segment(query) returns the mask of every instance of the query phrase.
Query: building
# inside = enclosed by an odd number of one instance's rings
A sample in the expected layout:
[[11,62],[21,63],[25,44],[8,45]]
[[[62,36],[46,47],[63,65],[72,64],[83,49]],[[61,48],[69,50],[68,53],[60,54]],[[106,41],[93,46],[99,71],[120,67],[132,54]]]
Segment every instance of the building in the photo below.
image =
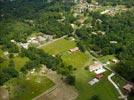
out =
[[133,89],[134,91],[134,86],[133,85],[128,83],[129,84],[124,85],[123,88],[124,89],[126,93],[130,93]]
[[71,49],[68,51],[73,52],[80,50],[78,49],[80,48],[76,47]]
[[89,66],[89,71],[91,72],[95,72],[96,74],[100,74],[106,71],[104,70],[106,69],[104,69],[102,64],[97,62],[98,63],[94,63],[94,64]]
[[103,74],[97,74],[96,77],[99,81],[103,76]]

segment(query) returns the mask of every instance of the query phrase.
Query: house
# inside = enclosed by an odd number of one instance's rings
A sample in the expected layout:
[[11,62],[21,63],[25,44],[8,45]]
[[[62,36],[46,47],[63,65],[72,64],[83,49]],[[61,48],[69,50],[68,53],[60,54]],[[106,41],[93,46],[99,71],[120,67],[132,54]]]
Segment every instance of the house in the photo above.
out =
[[133,85],[128,83],[129,84],[124,85],[123,88],[124,89],[126,93],[130,93],[134,88],[134,86]]
[[102,64],[97,62],[98,63],[94,63],[94,64],[89,66],[90,73],[91,72],[95,72],[96,74],[100,74],[106,71],[104,70],[106,69],[104,69]]
[[73,52],[80,50],[78,49],[80,48],[76,47],[71,49],[68,51]]

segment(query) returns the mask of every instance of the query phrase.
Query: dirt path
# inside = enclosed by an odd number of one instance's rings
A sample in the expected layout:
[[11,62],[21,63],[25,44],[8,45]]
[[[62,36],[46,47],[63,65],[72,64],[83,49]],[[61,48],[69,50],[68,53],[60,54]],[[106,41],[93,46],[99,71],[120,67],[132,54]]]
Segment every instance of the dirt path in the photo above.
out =
[[50,79],[55,83],[55,86],[54,86],[40,95],[33,99],[34,100],[74,100],[76,99],[78,95],[77,90],[73,87],[64,83],[61,79],[61,76],[56,73],[56,72],[46,68],[47,67],[43,66],[43,70],[45,70],[45,74],[46,72],[45,76]]

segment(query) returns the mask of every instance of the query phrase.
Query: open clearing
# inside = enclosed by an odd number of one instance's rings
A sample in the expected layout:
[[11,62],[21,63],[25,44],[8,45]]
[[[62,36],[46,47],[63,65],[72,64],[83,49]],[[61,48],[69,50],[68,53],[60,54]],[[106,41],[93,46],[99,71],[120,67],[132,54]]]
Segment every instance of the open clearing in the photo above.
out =
[[73,41],[70,41],[66,39],[62,39],[58,40],[50,44],[46,45],[40,48],[42,49],[46,52],[53,55],[57,55],[56,54],[64,52],[70,49],[75,47],[76,45],[77,44]]
[[6,83],[7,89],[9,90],[10,96],[10,100],[30,100],[35,97],[42,93],[54,85],[54,83],[50,80],[44,76],[40,76],[35,74],[31,75],[30,75],[26,77],[16,78],[11,80]]

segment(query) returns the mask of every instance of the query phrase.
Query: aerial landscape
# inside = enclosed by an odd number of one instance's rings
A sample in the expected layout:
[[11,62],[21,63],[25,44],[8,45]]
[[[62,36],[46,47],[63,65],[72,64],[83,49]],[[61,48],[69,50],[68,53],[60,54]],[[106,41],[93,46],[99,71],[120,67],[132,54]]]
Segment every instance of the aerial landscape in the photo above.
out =
[[0,0],[0,100],[134,100],[134,0]]

